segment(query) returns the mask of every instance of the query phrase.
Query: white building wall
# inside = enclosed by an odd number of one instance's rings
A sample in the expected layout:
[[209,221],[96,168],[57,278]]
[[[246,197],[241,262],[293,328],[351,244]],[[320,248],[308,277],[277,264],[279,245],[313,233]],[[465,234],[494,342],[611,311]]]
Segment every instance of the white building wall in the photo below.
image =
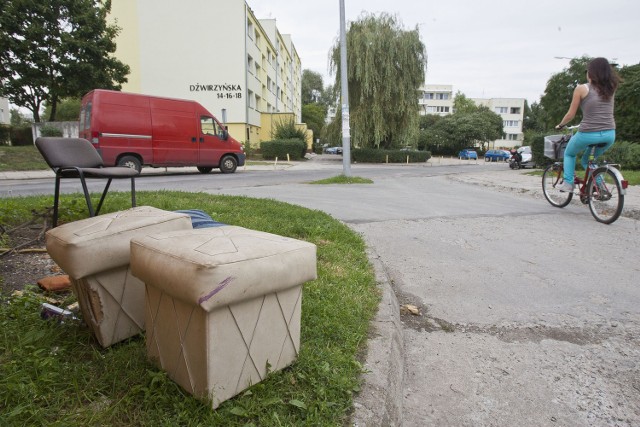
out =
[[[196,100],[221,120],[222,110],[226,110],[227,122],[257,127],[261,125],[261,113],[294,112],[299,122],[301,117],[300,92],[294,92],[301,84],[301,73],[292,76],[290,72],[302,68],[290,37],[285,38],[278,31],[275,20],[258,20],[244,0],[185,0],[178,2],[159,2],[155,0],[113,0],[110,19],[122,28],[117,41],[116,56],[131,67],[128,84],[123,85],[123,91]],[[232,135],[243,141],[247,135]]]
[[11,117],[10,112],[9,102],[8,99],[4,98],[0,98],[0,124],[9,125]]
[[503,118],[503,125],[504,139],[495,140],[493,148],[501,148],[499,147],[509,148],[522,145],[524,138],[523,130],[524,110],[525,98],[493,98],[489,99],[472,99],[478,105],[484,105]]
[[453,89],[452,85],[424,85],[419,90],[419,107],[420,115],[434,114],[442,116],[454,113],[453,112]]

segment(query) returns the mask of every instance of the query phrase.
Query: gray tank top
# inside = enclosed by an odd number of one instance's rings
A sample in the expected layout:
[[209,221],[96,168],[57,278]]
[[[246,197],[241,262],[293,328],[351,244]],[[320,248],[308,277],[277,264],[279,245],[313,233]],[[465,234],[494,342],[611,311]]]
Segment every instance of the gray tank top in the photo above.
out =
[[580,106],[583,114],[583,118],[579,127],[579,132],[590,132],[616,129],[613,111],[614,111],[614,100],[613,95],[610,100],[606,101],[598,94],[596,89],[589,84],[587,84],[589,92],[581,102]]

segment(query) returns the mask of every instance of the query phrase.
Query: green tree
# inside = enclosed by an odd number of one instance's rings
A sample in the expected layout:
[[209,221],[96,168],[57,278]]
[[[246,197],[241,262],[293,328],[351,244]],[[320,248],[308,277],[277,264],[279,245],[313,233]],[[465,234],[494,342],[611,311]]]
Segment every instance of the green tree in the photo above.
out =
[[[477,106],[475,112],[457,112],[451,115],[445,116],[440,120],[436,121],[433,126],[429,129],[429,136],[431,141],[428,147],[432,152],[446,154],[453,154],[464,148],[480,145],[484,149],[488,143],[502,137],[503,131],[503,122],[501,117],[485,106]],[[434,148],[432,144],[436,145]]]
[[319,73],[305,69],[302,74],[301,83],[301,97],[302,105],[318,102],[321,98],[324,89],[323,86],[323,78]]
[[[586,83],[586,71],[588,63],[592,58],[584,56],[583,57],[571,59],[569,67],[559,73],[555,74],[548,80],[545,92],[541,98],[540,105],[545,112],[543,125],[545,129],[550,129],[559,124],[566,113],[570,105],[574,89],[579,84]],[[575,116],[574,123],[579,123],[582,117],[580,109]]]
[[307,124],[307,127],[313,131],[314,135],[314,139],[319,138],[324,128],[327,111],[325,106],[315,103],[310,103],[302,106],[302,121]]
[[525,102],[524,114],[523,127],[523,131],[543,132],[547,130],[546,125],[545,124],[547,120],[545,119],[546,113],[540,104],[535,102],[529,106],[527,102]]
[[[424,44],[420,40],[418,28],[410,31],[404,30],[394,16],[383,13],[378,16],[367,14],[362,15],[358,21],[350,23],[346,38],[348,67],[347,74],[349,91],[351,139],[353,146],[390,148],[411,145],[418,139],[418,89],[424,81],[427,58]],[[331,68],[336,71],[336,89],[340,89],[340,44],[338,40],[333,48],[331,56]],[[341,122],[341,115],[337,115],[337,120]]]
[[468,98],[462,93],[459,90],[454,97],[453,108],[454,112],[459,113],[473,113],[478,111],[478,107],[472,99]]
[[623,67],[620,71],[620,75],[623,80],[618,89],[615,98],[615,105],[616,135],[617,140],[623,140],[640,143],[640,64]]
[[118,26],[106,24],[106,17],[111,8],[111,1],[89,0],[4,0],[0,17],[0,95],[9,99],[13,104],[31,110],[35,122],[40,122],[40,109],[45,103],[51,106],[49,121],[55,121],[58,104],[63,98],[79,98],[85,93],[97,87],[108,89],[120,89],[130,68],[110,55],[117,49],[114,40],[119,30]]
[[[56,117],[56,121],[78,121],[80,113],[81,107],[81,98],[74,98],[72,99],[63,99],[59,101],[57,111]],[[46,104],[44,111],[44,117],[51,117],[51,105]]]

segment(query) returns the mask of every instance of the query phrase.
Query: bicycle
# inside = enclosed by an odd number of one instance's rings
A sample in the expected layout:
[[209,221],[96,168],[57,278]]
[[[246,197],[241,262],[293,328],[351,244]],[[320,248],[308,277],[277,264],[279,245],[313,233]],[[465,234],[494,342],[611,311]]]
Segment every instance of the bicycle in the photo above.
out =
[[[628,181],[624,179],[619,169],[620,165],[605,163],[599,166],[595,161],[595,148],[604,146],[604,144],[593,144],[588,146],[590,153],[587,167],[583,179],[576,174],[574,183],[582,204],[588,204],[592,215],[599,223],[610,224],[617,220],[622,213]],[[562,208],[568,205],[574,196],[574,192],[562,192],[556,189],[557,185],[562,184],[564,180],[563,175],[563,161],[556,161],[545,169],[542,178],[542,187],[544,196],[552,206]],[[563,143],[567,143],[578,126],[572,126],[565,128],[571,131],[570,135],[565,135],[559,140],[554,142],[555,160],[564,156],[564,149],[557,150]],[[545,156],[550,157],[549,152],[548,142],[545,138]]]

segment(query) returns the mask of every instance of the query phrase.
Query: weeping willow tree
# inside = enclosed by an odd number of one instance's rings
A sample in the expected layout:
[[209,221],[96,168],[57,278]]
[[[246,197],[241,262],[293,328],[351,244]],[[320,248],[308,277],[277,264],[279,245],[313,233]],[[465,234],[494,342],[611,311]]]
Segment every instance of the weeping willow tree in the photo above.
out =
[[[378,16],[364,13],[358,21],[350,23],[346,38],[347,44],[348,81],[350,108],[351,141],[355,147],[378,147],[387,148],[410,145],[417,141],[418,129],[418,89],[424,82],[426,64],[427,60],[425,46],[420,40],[418,28],[411,31],[404,30],[396,17],[383,13]],[[340,89],[340,44],[338,39],[332,50],[331,59],[331,68],[336,74],[336,89]],[[339,111],[336,117],[337,122],[330,129],[341,129],[341,115]]]

